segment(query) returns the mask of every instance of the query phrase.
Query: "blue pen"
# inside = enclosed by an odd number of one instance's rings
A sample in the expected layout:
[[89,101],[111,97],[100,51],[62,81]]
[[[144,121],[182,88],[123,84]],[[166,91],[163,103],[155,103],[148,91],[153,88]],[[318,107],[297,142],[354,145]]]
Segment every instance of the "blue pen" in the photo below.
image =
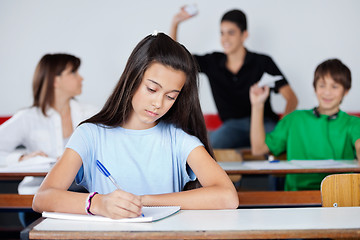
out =
[[280,162],[280,160],[269,160],[269,163],[276,163]]
[[111,180],[111,182],[115,185],[117,189],[121,189],[118,184],[117,184],[115,180],[111,175],[110,173],[105,167],[99,160],[96,160],[97,167],[100,171],[102,173]]
[[[118,184],[117,184],[115,180],[111,175],[110,173],[105,167],[99,160],[96,160],[97,167],[101,173],[105,175],[106,177],[110,179],[112,183],[116,186],[117,189],[121,189]],[[145,214],[141,213],[141,216],[144,217],[144,215]]]
[[274,158],[274,156],[273,155],[269,155],[268,160],[269,163],[275,163],[279,162],[279,160]]

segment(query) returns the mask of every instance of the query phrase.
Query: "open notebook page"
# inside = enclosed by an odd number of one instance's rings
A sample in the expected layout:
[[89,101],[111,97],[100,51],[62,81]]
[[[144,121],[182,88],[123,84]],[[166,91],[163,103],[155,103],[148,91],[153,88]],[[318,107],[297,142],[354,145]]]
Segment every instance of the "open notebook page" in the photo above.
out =
[[43,212],[42,215],[43,217],[50,218],[68,220],[86,221],[90,221],[113,222],[151,222],[160,220],[169,216],[179,211],[181,206],[157,206],[155,207],[143,207],[142,210],[144,217],[131,218],[117,219],[113,219],[101,216],[92,215],[74,214],[67,213],[47,212]]

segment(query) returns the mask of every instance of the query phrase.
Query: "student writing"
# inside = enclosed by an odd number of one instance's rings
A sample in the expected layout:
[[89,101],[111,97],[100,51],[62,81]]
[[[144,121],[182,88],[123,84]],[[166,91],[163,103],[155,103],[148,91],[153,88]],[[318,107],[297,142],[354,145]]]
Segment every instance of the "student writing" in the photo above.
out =
[[[113,218],[135,217],[140,216],[142,205],[178,205],[185,209],[204,209],[237,208],[238,200],[236,190],[227,175],[211,156],[212,151],[208,143],[206,130],[198,96],[196,64],[188,51],[181,45],[162,33],[158,33],[146,37],[135,47],[113,92],[100,112],[80,125],[73,134],[62,157],[47,176],[34,199],[33,208],[38,212],[51,211],[101,215]],[[117,189],[96,167],[96,160],[102,161],[122,190]],[[65,191],[75,177],[78,182],[90,191],[90,195]],[[181,191],[188,182],[197,178],[203,187],[187,191]]]
[[[251,122],[251,146],[253,154],[264,154],[270,151],[276,155],[286,151],[288,160],[311,160],[332,159],[339,160],[356,158],[360,161],[360,118],[351,116],[340,110],[340,105],[344,97],[349,91],[351,87],[351,73],[348,67],[343,64],[339,59],[331,59],[325,61],[318,66],[315,71],[313,84],[318,102],[318,107],[308,110],[298,110],[286,116],[280,121],[272,132],[266,135],[263,126],[263,120],[264,102],[269,92],[269,87],[260,88],[256,85],[252,86],[250,90],[250,96],[252,105]],[[321,181],[327,174],[287,174],[285,181],[285,190],[319,190]]]

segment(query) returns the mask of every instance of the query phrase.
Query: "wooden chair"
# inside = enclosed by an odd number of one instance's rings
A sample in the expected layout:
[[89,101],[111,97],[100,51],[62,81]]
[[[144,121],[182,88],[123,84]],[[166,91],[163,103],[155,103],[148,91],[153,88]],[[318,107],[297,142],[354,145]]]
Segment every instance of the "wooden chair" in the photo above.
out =
[[321,188],[322,206],[325,207],[341,207],[360,206],[360,174],[333,174],[324,178],[321,184]]
[[[241,154],[238,150],[234,149],[214,149],[214,151],[215,159],[219,162],[230,162],[239,161],[241,162],[243,160]],[[230,178],[234,183],[239,181],[241,179],[241,175],[231,175]]]
[[[243,160],[267,160],[268,156],[269,155],[273,155],[272,153],[259,155],[253,155],[250,148],[241,148],[243,149],[239,149],[240,154],[241,153]],[[285,152],[279,155],[274,158],[281,160],[285,160],[287,159],[286,152]]]
[[229,162],[238,161],[242,161],[242,157],[240,152],[239,152],[235,149],[214,149],[214,151],[215,157],[217,161],[222,162],[226,161]]

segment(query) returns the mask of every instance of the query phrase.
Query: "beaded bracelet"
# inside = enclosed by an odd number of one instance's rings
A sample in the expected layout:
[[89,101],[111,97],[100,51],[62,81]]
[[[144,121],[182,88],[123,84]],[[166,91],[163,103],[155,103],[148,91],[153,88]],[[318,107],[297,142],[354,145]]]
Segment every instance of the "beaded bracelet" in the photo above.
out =
[[86,200],[85,207],[86,213],[89,215],[93,215],[95,214],[91,213],[90,209],[91,205],[91,201],[93,197],[97,194],[99,193],[97,192],[93,192],[89,194]]

